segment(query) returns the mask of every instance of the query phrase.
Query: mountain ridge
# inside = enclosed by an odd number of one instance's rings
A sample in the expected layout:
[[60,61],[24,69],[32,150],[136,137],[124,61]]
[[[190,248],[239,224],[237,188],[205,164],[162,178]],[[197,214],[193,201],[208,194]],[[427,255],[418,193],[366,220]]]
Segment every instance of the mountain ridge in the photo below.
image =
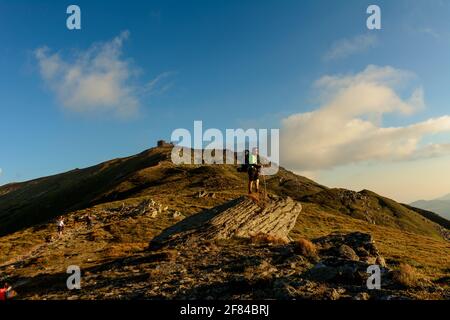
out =
[[[132,156],[108,161],[91,167],[42,178],[3,188],[0,205],[0,273],[12,283],[23,299],[43,299],[176,298],[184,299],[213,297],[242,298],[305,298],[326,299],[372,297],[383,299],[392,296],[416,299],[444,299],[450,294],[445,284],[449,276],[450,246],[445,228],[438,224],[435,216],[405,206],[368,190],[356,191],[330,188],[281,168],[276,175],[261,179],[261,194],[248,197],[246,188],[247,176],[232,165],[174,165],[170,160],[171,147],[156,147]],[[378,293],[368,292],[361,277],[367,265],[378,261],[387,266],[387,289]],[[425,278],[419,286],[406,289],[388,280],[404,262],[412,266]],[[80,266],[85,272],[84,280],[88,289],[76,295],[64,288],[67,263]],[[168,246],[154,251],[148,245],[181,227],[188,233],[181,243],[169,241]],[[259,216],[259,205],[263,211],[265,199],[278,199],[292,199],[285,203],[286,210],[270,209],[265,216]],[[66,230],[61,238],[56,234],[54,217],[64,214]],[[235,238],[210,240],[208,236],[222,233],[251,236],[246,241]],[[265,231],[280,230],[282,239],[264,234],[251,234],[255,230]],[[247,201],[242,202],[243,197],[255,198],[256,206]],[[298,208],[295,214],[289,215],[290,206]],[[228,229],[222,230],[223,221],[227,221]],[[202,230],[197,229],[199,221],[203,223]],[[233,221],[238,215],[245,219]],[[225,215],[211,219],[221,212]],[[254,223],[265,220],[255,228]],[[231,205],[231,211],[222,210]]]
[[[115,159],[82,169],[77,169],[58,174],[0,187],[0,235],[47,221],[67,212],[86,208],[90,206],[147,194],[154,194],[162,191],[156,188],[184,190],[219,189],[225,190],[236,187],[244,188],[246,176],[236,172],[236,165],[186,165],[176,166],[171,163],[170,158],[171,147],[166,145],[162,147],[155,147],[129,157]],[[298,201],[317,203],[327,208],[373,223],[388,225],[397,225],[402,229],[430,235],[438,235],[427,221],[436,222],[447,228],[448,224],[443,220],[429,220],[430,215],[425,216],[398,203],[368,190],[357,192],[344,189],[334,189],[323,186],[305,177],[299,176],[281,167],[276,175],[263,178],[261,182],[271,192],[278,195],[286,195]],[[428,220],[420,222],[416,214]],[[376,215],[371,214],[374,210],[379,210]],[[406,218],[401,222],[400,215]]]

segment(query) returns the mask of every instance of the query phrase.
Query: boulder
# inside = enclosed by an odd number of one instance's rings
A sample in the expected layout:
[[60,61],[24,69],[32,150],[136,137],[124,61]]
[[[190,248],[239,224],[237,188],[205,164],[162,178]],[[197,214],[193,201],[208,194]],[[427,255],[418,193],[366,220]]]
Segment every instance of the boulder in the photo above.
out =
[[[251,238],[257,235],[266,235],[286,242],[290,241],[288,235],[294,226],[298,216],[302,208],[300,204],[289,197],[285,198],[272,196],[265,201],[261,201],[245,196],[228,202],[224,204],[185,219],[179,223],[171,227],[164,231],[152,241],[160,244],[172,242],[188,242],[192,238],[197,239],[208,240],[227,239],[235,237],[242,238]],[[172,217],[177,218],[182,214],[175,212]]]
[[336,278],[338,274],[337,269],[332,267],[330,267],[322,263],[318,263],[309,271],[310,275],[314,280],[323,281],[330,281]]
[[345,244],[341,245],[338,250],[339,254],[342,258],[354,261],[359,261],[359,257],[351,247]]
[[376,264],[383,268],[387,267],[386,266],[386,263],[384,258],[382,256],[378,255],[376,258],[375,263]]
[[151,214],[151,218],[156,218],[158,214],[158,210],[153,210]]

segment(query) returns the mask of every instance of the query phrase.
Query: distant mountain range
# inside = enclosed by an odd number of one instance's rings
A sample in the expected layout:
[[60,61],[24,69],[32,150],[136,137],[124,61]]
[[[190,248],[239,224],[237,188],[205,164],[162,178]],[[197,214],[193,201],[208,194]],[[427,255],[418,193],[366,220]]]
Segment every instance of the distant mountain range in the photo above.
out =
[[444,196],[433,200],[422,200],[416,201],[410,204],[411,206],[426,210],[432,211],[438,214],[447,219],[450,219],[450,194],[448,194]]

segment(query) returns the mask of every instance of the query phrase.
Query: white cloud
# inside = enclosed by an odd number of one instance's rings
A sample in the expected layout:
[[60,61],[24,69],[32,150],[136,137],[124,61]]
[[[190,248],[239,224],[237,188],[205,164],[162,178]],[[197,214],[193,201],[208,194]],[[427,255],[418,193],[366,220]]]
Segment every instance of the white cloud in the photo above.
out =
[[378,39],[375,35],[371,34],[364,34],[362,35],[358,35],[350,39],[342,39],[335,42],[324,56],[324,60],[327,61],[342,59],[355,54],[364,52],[372,48],[376,47],[378,43]]
[[443,116],[401,127],[382,127],[383,115],[394,113],[409,115],[424,107],[423,92],[420,87],[413,89],[408,98],[403,99],[397,91],[412,79],[412,73],[388,67],[368,66],[365,70],[355,75],[341,76],[326,76],[316,81],[316,85],[322,92],[321,97],[322,105],[312,112],[294,114],[282,120],[280,149],[282,164],[299,171],[321,170],[354,163],[408,160],[438,156],[450,153],[450,144],[437,144],[421,145],[422,139],[427,135],[450,131],[450,116]]
[[[152,88],[139,87],[132,82],[140,71],[130,62],[122,57],[122,49],[124,41],[129,37],[129,31],[124,31],[118,36],[108,42],[94,44],[88,49],[68,58],[64,58],[58,53],[51,53],[49,48],[43,47],[36,50],[35,55],[39,65],[41,75],[45,82],[56,95],[61,104],[69,110],[82,113],[103,112],[112,113],[120,117],[128,117],[136,114],[140,104],[139,99],[142,94],[148,93]],[[154,87],[160,81],[162,76],[152,81]]]
[[440,33],[438,32],[434,29],[430,27],[422,27],[424,28],[419,28],[418,31],[420,33],[430,36],[435,39],[440,39],[441,37]]
[[162,94],[168,90],[173,86],[173,83],[167,81],[176,73],[172,72],[164,72],[156,77],[152,80],[147,83],[143,88],[143,94],[158,95]]

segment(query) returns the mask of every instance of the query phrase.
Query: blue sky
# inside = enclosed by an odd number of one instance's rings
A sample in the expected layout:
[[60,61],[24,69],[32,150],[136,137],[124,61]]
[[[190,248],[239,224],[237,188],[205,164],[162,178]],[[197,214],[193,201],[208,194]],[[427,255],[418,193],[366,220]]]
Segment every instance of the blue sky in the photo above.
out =
[[[447,155],[447,142],[450,137],[445,119],[424,129],[426,133],[412,136],[405,127],[448,115],[450,96],[450,1],[417,1],[407,0],[385,1],[201,1],[40,1],[0,0],[0,169],[0,184],[30,179],[90,165],[113,158],[134,154],[153,146],[158,138],[168,139],[175,128],[192,128],[194,120],[203,120],[204,126],[222,129],[249,126],[284,128],[290,116],[327,108],[338,95],[328,87],[317,86],[317,81],[326,76],[357,81],[362,78],[372,84],[372,74],[384,73],[375,84],[395,91],[396,97],[407,103],[413,94],[422,92],[421,103],[409,105],[415,112],[402,112],[400,104],[377,115],[376,128],[400,128],[402,138],[393,137],[394,141],[383,154],[369,152],[361,157],[339,157],[338,151],[323,155],[331,160],[320,166],[296,165],[297,157],[304,158],[301,153],[286,155],[288,168],[307,175],[331,186],[354,188],[365,187],[402,200],[413,200],[417,197],[433,197],[450,192],[450,185],[440,185],[428,193],[424,190],[397,192],[398,188],[375,180],[373,173],[385,168],[387,172],[402,163],[420,170],[421,162],[442,161]],[[119,103],[132,99],[134,108],[131,116],[117,115],[115,109],[80,108],[67,91],[73,87],[62,87],[57,77],[45,77],[42,66],[57,54],[63,73],[77,63],[77,56],[91,57],[100,50],[114,39],[120,39],[119,53],[111,58],[119,62],[118,81],[124,94]],[[371,4],[379,5],[382,12],[382,30],[369,31],[366,27],[366,8]],[[76,3],[82,11],[82,30],[71,31],[66,28],[66,7]],[[317,132],[294,131],[300,124],[296,123],[288,129],[286,137],[317,137]],[[396,154],[392,146],[420,139],[403,154]],[[441,151],[433,156],[421,147],[432,144]],[[352,114],[350,119],[370,117],[374,110],[368,110],[366,114]],[[342,150],[349,153],[356,140],[348,140]],[[348,180],[356,172],[368,173],[363,179]],[[339,90],[347,90],[349,85],[338,82]],[[45,47],[47,51],[39,57],[35,52]],[[85,63],[83,72],[89,72],[90,63]],[[400,76],[402,84],[390,84]],[[301,152],[309,152],[306,144]],[[367,69],[371,64],[377,69]]]

